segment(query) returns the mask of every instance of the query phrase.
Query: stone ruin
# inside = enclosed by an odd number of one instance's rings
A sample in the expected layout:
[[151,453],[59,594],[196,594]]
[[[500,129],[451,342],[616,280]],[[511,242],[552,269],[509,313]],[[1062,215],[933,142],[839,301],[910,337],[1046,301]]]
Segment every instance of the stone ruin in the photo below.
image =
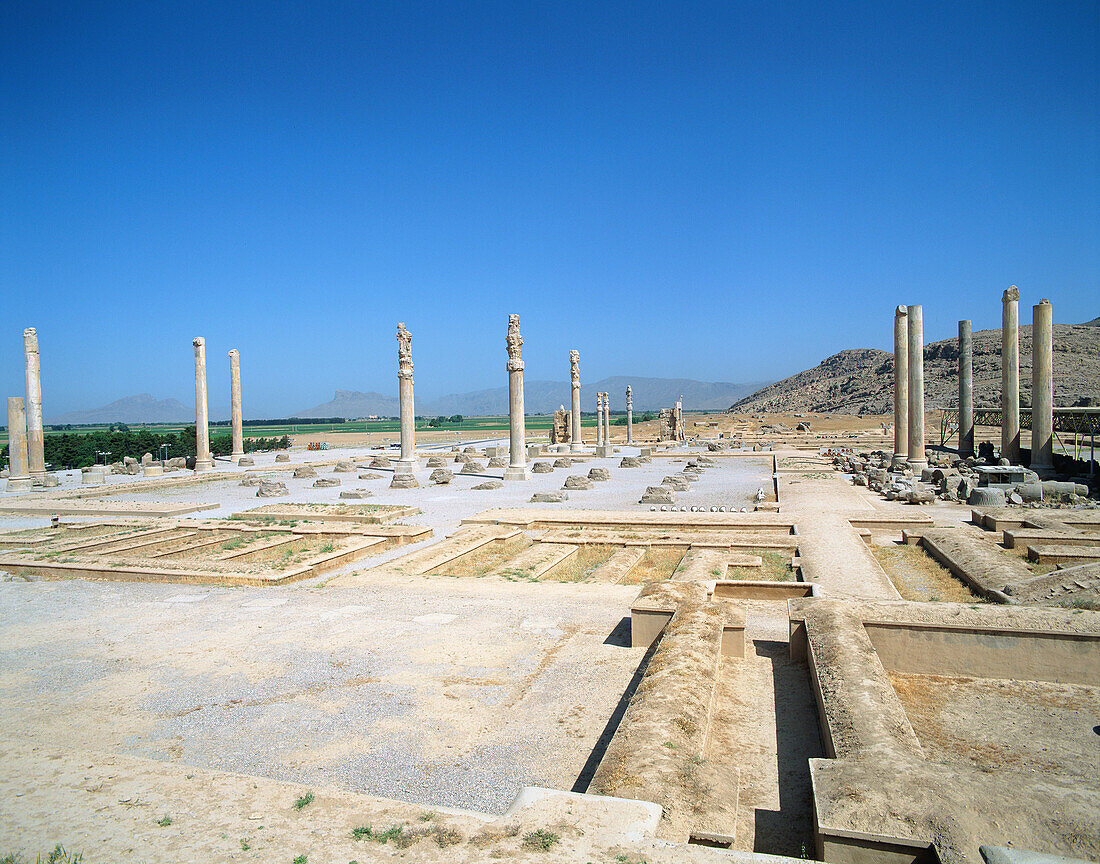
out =
[[686,437],[684,429],[682,403],[682,396],[672,408],[661,409],[659,413],[659,441],[684,441]]
[[554,414],[553,424],[550,433],[550,444],[560,444],[571,443],[572,412],[565,409],[563,405],[558,408]]

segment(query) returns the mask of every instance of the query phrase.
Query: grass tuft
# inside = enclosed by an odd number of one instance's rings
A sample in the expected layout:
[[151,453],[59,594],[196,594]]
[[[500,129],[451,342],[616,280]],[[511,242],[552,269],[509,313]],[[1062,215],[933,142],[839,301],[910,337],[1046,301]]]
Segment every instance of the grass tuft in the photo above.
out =
[[296,799],[294,805],[297,810],[301,810],[314,801],[314,793],[310,791]]
[[524,835],[522,843],[523,848],[533,851],[540,851],[544,852],[548,851],[559,842],[559,836],[555,833],[547,831],[542,828]]

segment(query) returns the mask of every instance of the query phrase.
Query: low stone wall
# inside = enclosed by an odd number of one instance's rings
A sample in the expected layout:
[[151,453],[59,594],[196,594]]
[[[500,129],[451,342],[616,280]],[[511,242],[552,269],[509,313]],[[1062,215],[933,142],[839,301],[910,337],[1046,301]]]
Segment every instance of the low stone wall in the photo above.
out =
[[660,642],[591,783],[589,793],[654,802],[665,810],[658,834],[665,839],[684,843],[693,838],[726,843],[735,838],[738,772],[727,768],[719,772],[703,760],[727,621],[727,611],[721,604],[710,602],[705,585],[698,583],[655,583],[643,591],[642,602],[654,609],[675,608],[660,638]]

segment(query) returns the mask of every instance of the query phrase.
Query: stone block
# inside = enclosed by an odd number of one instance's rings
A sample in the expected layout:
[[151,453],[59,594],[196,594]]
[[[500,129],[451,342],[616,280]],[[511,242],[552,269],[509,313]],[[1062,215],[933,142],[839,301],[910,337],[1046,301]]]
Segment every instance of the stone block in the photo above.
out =
[[553,464],[553,468],[567,468],[572,467],[573,463],[572,459],[567,457],[563,457],[555,460]]
[[333,469],[333,473],[354,473],[357,469],[353,462],[348,460],[339,460]]
[[236,464],[241,467],[247,467],[254,466],[254,458],[250,456],[243,456],[238,459]]
[[290,458],[289,454],[285,453],[278,453],[275,457],[275,462],[289,462]]
[[593,467],[588,474],[588,479],[595,481],[610,481],[610,473],[607,468],[597,467]]
[[620,468],[635,468],[640,467],[641,464],[637,458],[628,456],[622,458],[619,465]]
[[445,485],[450,483],[453,479],[453,474],[450,470],[443,468],[438,468],[432,472],[429,478],[430,482],[439,485]]
[[475,490],[490,490],[502,488],[504,484],[501,481],[493,480],[471,487]]
[[294,479],[305,479],[317,477],[317,472],[312,466],[304,465],[305,466],[300,466],[294,470],[293,475]]
[[480,474],[486,472],[486,467],[475,461],[471,460],[466,462],[460,473],[465,474]]
[[372,491],[364,489],[358,489],[354,490],[347,490],[341,491],[339,495],[340,499],[351,500],[365,499],[374,496]]
[[289,494],[285,483],[268,480],[262,480],[257,491],[257,497],[272,497],[285,496]]
[[568,494],[563,491],[555,491],[553,492],[540,492],[533,495],[530,500],[531,503],[560,503],[568,499]]
[[399,474],[395,473],[390,485],[390,489],[406,489],[419,487],[419,484],[414,475],[410,474]]
[[336,487],[341,485],[341,481],[336,478],[320,478],[315,481],[312,488],[327,488]]
[[572,475],[566,478],[563,489],[589,489],[593,488],[593,483],[589,478],[582,475]]
[[671,504],[675,503],[674,493],[672,489],[667,486],[661,485],[647,487],[639,503],[644,504]]
[[554,469],[548,462],[536,462],[531,467],[532,473],[540,474],[547,473],[552,473]]

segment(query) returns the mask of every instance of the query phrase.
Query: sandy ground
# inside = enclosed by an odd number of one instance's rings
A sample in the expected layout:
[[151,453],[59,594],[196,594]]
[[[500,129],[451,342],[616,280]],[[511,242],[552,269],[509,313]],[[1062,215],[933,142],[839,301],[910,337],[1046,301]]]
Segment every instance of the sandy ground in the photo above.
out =
[[570,789],[645,652],[630,647],[620,623],[636,588],[460,582],[422,578],[418,590],[382,585],[356,589],[183,588],[179,586],[92,582],[0,583],[0,736],[20,736],[293,782],[337,785],[350,790],[415,802],[500,812],[525,784]]

